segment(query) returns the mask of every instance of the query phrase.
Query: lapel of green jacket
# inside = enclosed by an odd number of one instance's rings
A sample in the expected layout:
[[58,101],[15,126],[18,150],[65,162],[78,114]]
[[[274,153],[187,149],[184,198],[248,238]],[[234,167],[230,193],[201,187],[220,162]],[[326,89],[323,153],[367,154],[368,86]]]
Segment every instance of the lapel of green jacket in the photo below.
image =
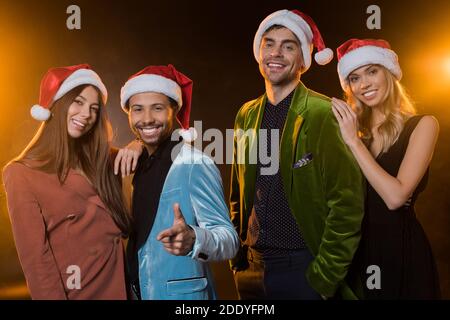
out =
[[280,148],[280,168],[284,187],[287,198],[289,202],[291,197],[292,179],[292,168],[294,161],[298,135],[303,122],[303,117],[299,114],[306,108],[307,93],[307,89],[300,81],[300,83],[294,93],[285,123],[281,139]]
[[[258,156],[259,150],[259,132],[267,98],[266,93],[257,100],[255,107],[252,110],[250,114],[246,117],[245,124],[245,130],[251,129],[255,130],[256,137],[253,141],[254,145],[249,144],[247,147],[247,150],[252,149],[252,147],[256,147],[256,156]],[[244,195],[246,195],[246,204],[252,204],[255,191],[257,164],[255,163],[248,163],[249,159],[247,157],[246,162],[246,166],[244,176],[244,186],[246,190],[244,191]]]

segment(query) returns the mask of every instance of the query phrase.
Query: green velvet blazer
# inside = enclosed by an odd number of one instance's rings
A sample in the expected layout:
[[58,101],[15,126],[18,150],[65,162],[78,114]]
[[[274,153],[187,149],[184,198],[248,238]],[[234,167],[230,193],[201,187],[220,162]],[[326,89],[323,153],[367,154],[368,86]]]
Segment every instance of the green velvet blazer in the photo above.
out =
[[[330,297],[338,293],[343,299],[356,299],[361,293],[361,283],[358,279],[349,286],[346,275],[360,240],[360,232],[364,209],[364,180],[356,161],[340,135],[339,126],[332,112],[330,99],[306,88],[301,82],[295,91],[281,137],[279,160],[284,188],[290,208],[300,227],[307,246],[315,258],[309,266],[306,275],[308,282],[318,293]],[[257,167],[250,154],[250,150],[258,146],[258,134],[267,97],[264,95],[243,105],[239,111],[235,120],[234,155],[231,176],[230,209],[232,221],[240,236],[242,243],[246,240],[248,221],[253,205]],[[244,269],[247,264],[245,249],[242,245],[239,254],[229,263],[234,270]],[[253,137],[249,134],[237,135],[239,128],[247,133],[251,131],[255,133]]]

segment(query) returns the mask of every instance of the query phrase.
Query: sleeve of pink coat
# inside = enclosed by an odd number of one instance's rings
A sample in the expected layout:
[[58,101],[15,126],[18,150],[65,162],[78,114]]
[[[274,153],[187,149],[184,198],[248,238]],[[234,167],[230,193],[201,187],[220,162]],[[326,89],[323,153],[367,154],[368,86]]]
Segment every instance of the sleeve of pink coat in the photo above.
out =
[[23,165],[16,163],[12,163],[6,167],[3,173],[3,180],[7,196],[8,209],[13,231],[14,238],[17,251],[32,299],[59,299],[67,299],[63,282],[47,237],[46,226],[39,204],[30,188]]

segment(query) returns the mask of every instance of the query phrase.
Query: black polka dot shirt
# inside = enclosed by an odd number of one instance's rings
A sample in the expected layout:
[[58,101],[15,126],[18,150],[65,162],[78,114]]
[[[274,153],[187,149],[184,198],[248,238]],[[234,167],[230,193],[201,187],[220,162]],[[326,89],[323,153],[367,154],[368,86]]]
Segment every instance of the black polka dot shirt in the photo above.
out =
[[[304,249],[306,246],[298,225],[290,210],[284,190],[281,173],[278,165],[278,170],[276,174],[272,175],[261,175],[261,168],[271,166],[270,163],[266,165],[261,163],[258,153],[257,174],[255,189],[254,204],[249,220],[246,244],[250,247],[265,254],[280,254],[295,250]],[[271,137],[270,130],[279,130],[278,141],[279,146],[283,129],[294,92],[290,94],[277,105],[273,105],[267,100],[260,129],[267,129],[267,157],[271,156]],[[261,148],[261,141],[258,147]],[[274,152],[279,152],[279,150],[274,150]]]

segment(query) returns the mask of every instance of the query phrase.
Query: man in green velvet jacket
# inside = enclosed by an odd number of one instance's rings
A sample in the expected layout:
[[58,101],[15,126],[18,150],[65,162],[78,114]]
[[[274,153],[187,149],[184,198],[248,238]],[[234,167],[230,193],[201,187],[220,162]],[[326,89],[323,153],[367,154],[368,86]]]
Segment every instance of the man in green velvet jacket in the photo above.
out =
[[[231,218],[241,238],[241,249],[231,264],[239,294],[241,299],[318,299],[338,296],[345,299],[357,298],[354,287],[350,288],[345,279],[354,254],[359,244],[361,223],[363,215],[363,192],[364,182],[359,167],[340,136],[339,127],[332,113],[330,99],[305,87],[300,80],[300,75],[310,67],[312,46],[322,49],[316,56],[316,61],[321,64],[332,59],[329,49],[324,49],[323,41],[312,19],[298,11],[281,10],[269,15],[261,24],[254,39],[254,54],[265,81],[266,93],[260,97],[243,105],[237,115],[235,123],[234,158],[232,167],[230,200]],[[260,134],[262,128],[272,130],[279,129],[281,138],[271,154],[279,156],[280,171],[265,177],[261,170],[264,166],[260,160],[254,162],[251,154],[267,142]]]

